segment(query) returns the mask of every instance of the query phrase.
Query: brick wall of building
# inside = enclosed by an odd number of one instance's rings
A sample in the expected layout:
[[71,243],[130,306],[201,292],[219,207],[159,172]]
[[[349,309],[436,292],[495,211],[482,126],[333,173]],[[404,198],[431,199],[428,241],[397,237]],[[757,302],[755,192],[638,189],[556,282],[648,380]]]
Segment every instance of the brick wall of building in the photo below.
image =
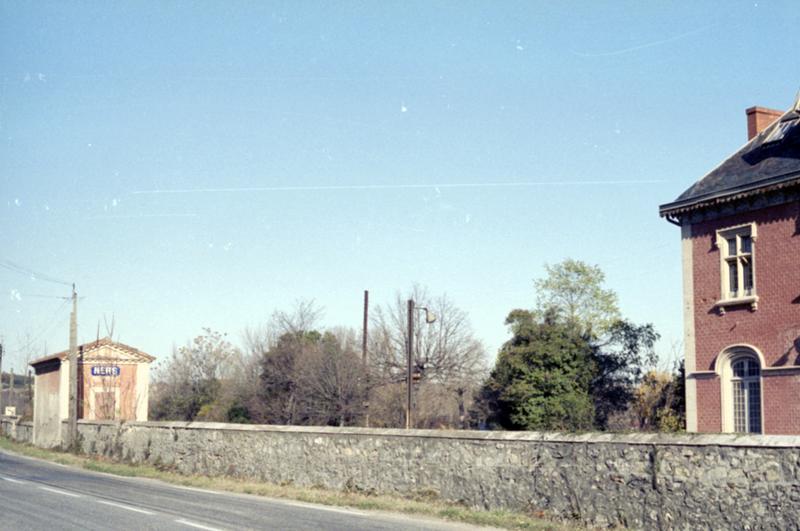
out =
[[[118,392],[120,401],[118,405],[114,404],[119,410],[119,420],[136,420],[136,399],[137,377],[137,366],[133,364],[125,364],[113,361],[95,361],[85,363],[80,366],[82,371],[79,381],[79,395],[81,402],[80,418],[92,420],[96,419],[113,420],[115,411],[113,406],[104,407],[96,403],[96,399],[90,399],[89,394],[108,392],[113,394]],[[120,368],[120,374],[116,376],[92,376],[91,371],[93,366],[115,366]],[[94,409],[90,405],[95,404]]]
[[[766,368],[800,366],[800,203],[794,202],[774,207],[736,214],[692,226],[696,348],[697,372],[714,370],[717,356],[727,348],[739,344],[751,345],[763,353]],[[757,239],[754,246],[755,286],[759,301],[755,312],[747,305],[727,307],[723,316],[714,305],[721,297],[720,251],[716,245],[716,230],[752,222],[757,224]],[[800,433],[800,372],[785,371],[765,372],[763,380],[764,433]],[[716,377],[698,379],[698,431],[720,431],[720,384]]]
[[765,419],[764,427],[765,433],[778,434],[800,434],[800,373],[766,373],[762,379]]
[[698,412],[697,410],[698,432],[717,433],[722,432],[721,419],[721,404],[720,379],[717,377],[705,377],[697,379]]

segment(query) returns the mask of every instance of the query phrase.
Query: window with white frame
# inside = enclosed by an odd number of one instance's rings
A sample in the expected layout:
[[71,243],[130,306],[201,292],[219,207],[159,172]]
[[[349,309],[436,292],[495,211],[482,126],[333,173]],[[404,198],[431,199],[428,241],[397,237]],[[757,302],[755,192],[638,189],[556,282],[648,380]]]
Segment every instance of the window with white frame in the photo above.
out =
[[760,368],[758,361],[750,357],[740,357],[731,362],[732,369],[730,383],[732,387],[734,431],[740,433],[761,433],[761,401]]
[[720,250],[721,262],[721,301],[750,300],[756,296],[755,269],[755,245],[756,237],[755,224],[748,224],[723,230],[717,232],[717,243]]

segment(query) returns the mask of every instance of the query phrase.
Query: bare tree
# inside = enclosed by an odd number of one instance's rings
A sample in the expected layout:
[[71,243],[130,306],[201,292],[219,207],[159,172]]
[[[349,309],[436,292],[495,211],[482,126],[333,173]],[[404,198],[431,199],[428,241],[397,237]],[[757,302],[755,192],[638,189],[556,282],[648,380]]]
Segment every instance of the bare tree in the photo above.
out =
[[350,329],[338,328],[325,331],[318,326],[322,310],[312,301],[298,301],[290,311],[275,311],[267,324],[245,331],[245,340],[252,359],[257,359],[260,370],[258,389],[249,403],[255,419],[261,422],[280,424],[347,425],[356,423],[363,412],[363,365],[360,358],[356,333]]
[[214,404],[220,397],[224,382],[230,380],[232,368],[237,364],[231,362],[240,356],[238,349],[225,339],[225,335],[205,328],[204,333],[198,336],[187,345],[174,350],[172,357],[161,366],[156,376],[157,383],[153,404],[153,417],[157,419],[192,420],[199,416],[210,420],[209,414]]
[[[417,307],[426,307],[436,315],[436,321],[430,324],[426,323],[422,311],[414,315],[414,364],[420,389],[417,402],[427,395],[448,396],[453,400],[438,401],[442,409],[438,411],[417,407],[418,423],[430,423],[432,418],[442,413],[447,418],[454,416],[444,411],[448,402],[452,403],[462,426],[465,421],[466,404],[486,373],[486,355],[484,346],[474,335],[466,313],[460,309],[445,295],[431,297],[426,288],[416,285],[404,296],[398,292],[393,303],[379,307],[373,312],[370,351],[371,380],[379,386],[402,381],[407,371],[407,344],[408,340],[407,313],[407,299],[413,299]],[[428,410],[427,417],[418,416]]]
[[344,426],[354,424],[363,414],[363,404],[362,381],[363,367],[359,352],[356,333],[352,329],[338,328],[325,332],[315,347],[307,350],[303,359],[295,365],[295,374],[298,399],[303,416],[312,424],[324,424]]
[[280,424],[298,424],[307,422],[306,416],[299,406],[299,401],[297,382],[297,372],[310,352],[314,349],[322,334],[316,330],[322,311],[313,301],[297,301],[291,311],[275,311],[267,323],[257,328],[245,330],[245,338],[251,357],[258,360],[260,370],[258,391],[252,396],[249,405],[254,417],[261,422]]

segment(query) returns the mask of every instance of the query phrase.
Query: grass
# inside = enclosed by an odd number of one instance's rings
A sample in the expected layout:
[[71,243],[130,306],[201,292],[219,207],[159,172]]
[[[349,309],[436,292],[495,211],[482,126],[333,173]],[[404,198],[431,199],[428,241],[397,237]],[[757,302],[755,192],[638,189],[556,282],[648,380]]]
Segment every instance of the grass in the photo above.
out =
[[384,511],[436,518],[457,522],[508,529],[553,530],[578,529],[573,526],[565,526],[530,514],[500,510],[484,511],[472,509],[459,504],[446,502],[436,499],[435,493],[423,492],[411,497],[376,495],[360,492],[340,491],[316,487],[308,488],[291,485],[281,485],[243,480],[226,477],[212,477],[196,475],[185,475],[147,465],[135,465],[113,462],[106,459],[44,449],[13,441],[0,436],[0,449],[23,455],[84,469],[121,476],[147,478],[183,486],[293,500],[332,506],[341,506],[366,510]]

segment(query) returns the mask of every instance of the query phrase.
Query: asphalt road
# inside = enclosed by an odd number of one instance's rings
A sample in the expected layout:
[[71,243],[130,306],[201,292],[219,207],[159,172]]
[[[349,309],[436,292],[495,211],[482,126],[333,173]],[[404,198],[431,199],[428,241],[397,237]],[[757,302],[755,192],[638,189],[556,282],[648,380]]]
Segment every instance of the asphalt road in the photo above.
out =
[[193,529],[218,530],[251,529],[306,530],[406,530],[410,529],[433,530],[478,529],[470,526],[409,517],[397,514],[364,511],[175,486],[154,480],[120,477],[77,469],[0,451],[0,529],[29,530],[118,530],[174,529],[185,531]]

